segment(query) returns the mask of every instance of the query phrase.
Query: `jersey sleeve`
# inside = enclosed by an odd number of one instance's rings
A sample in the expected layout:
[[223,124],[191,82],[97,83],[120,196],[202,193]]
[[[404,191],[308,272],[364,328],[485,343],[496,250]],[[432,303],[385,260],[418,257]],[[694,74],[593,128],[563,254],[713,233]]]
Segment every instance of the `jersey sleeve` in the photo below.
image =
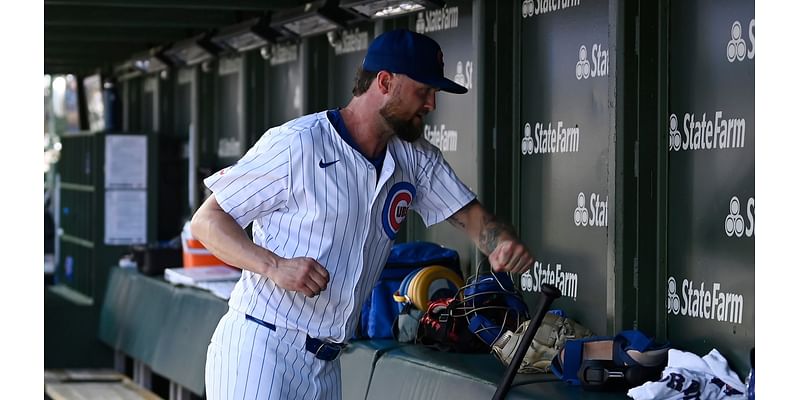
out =
[[293,137],[275,127],[275,131],[269,131],[236,163],[219,171],[205,179],[204,183],[214,194],[222,209],[234,218],[240,226],[245,227],[258,217],[284,207],[288,200],[291,178],[291,150]]
[[424,141],[423,152],[417,160],[419,168],[416,175],[417,181],[417,197],[413,200],[411,208],[419,214],[426,226],[430,226],[445,220],[471,201],[477,196],[462,182],[444,158],[440,150]]

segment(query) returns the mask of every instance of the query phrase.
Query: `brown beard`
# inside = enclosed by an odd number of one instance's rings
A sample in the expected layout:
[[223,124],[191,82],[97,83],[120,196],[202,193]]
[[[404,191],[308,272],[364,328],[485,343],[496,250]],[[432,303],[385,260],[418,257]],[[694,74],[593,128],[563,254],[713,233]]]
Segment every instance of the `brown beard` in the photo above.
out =
[[396,135],[401,139],[408,142],[414,142],[422,136],[423,128],[421,124],[415,127],[413,117],[409,120],[398,117],[396,111],[398,102],[396,98],[391,100],[379,110],[380,114],[384,119]]

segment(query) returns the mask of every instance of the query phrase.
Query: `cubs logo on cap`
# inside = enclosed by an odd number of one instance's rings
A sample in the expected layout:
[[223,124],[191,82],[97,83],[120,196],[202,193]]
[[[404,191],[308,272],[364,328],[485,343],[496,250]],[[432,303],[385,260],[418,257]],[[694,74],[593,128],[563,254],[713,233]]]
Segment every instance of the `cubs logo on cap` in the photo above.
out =
[[415,195],[416,191],[414,186],[407,182],[397,182],[389,190],[383,209],[382,218],[382,223],[384,230],[389,238],[394,240],[400,228],[401,224],[406,218],[408,210]]

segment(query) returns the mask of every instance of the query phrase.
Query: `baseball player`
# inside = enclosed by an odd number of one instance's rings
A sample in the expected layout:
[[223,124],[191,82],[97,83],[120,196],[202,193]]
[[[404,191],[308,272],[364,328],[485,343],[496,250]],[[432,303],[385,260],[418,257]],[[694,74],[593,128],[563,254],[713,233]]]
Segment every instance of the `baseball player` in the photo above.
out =
[[[307,115],[268,130],[236,164],[219,171],[204,181],[213,193],[197,211],[192,219],[191,232],[220,259],[244,271],[229,300],[229,311],[221,318],[207,350],[206,387],[208,399],[339,399],[342,391],[338,355],[354,332],[362,303],[374,286],[409,208],[417,212],[428,226],[446,220],[462,229],[489,258],[494,270],[520,273],[528,270],[534,259],[510,227],[497,221],[475,198],[474,194],[459,180],[438,149],[421,137],[425,115],[435,109],[437,90],[462,94],[468,90],[443,76],[443,53],[432,38],[403,29],[383,33],[371,43],[356,77],[352,100],[346,107]],[[252,223],[252,242],[243,229]]]

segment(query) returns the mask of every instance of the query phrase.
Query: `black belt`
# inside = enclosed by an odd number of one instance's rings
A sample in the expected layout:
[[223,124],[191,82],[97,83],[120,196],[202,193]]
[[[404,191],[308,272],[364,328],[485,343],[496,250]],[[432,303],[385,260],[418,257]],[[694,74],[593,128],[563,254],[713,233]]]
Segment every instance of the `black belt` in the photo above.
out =
[[[345,343],[332,343],[323,341],[306,335],[305,349],[311,353],[320,360],[329,361],[335,360],[339,355],[342,349],[343,349],[348,345]],[[246,319],[252,321],[269,329],[275,331],[275,325],[256,318],[248,314],[245,314]]]

